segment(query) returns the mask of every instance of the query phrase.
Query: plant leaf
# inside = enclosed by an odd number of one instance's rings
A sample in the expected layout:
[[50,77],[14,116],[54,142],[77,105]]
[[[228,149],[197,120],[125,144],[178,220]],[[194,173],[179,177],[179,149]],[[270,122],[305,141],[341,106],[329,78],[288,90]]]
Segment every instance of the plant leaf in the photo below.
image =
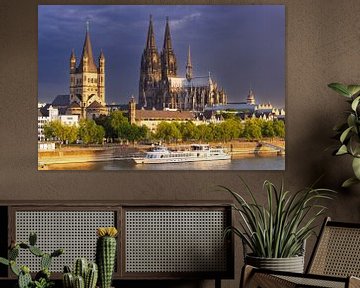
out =
[[356,178],[360,180],[360,158],[354,157],[352,164],[352,166],[354,173],[356,177]]
[[352,128],[353,127],[350,127],[348,128],[341,134],[340,139],[341,143],[345,143],[344,142],[346,139],[348,135]]
[[348,85],[347,87],[348,93],[349,91],[350,96],[353,96],[360,92],[360,85],[352,84],[353,85]]
[[9,265],[9,260],[2,257],[0,257],[0,263],[5,265]]
[[347,188],[353,185],[358,184],[360,183],[360,180],[355,177],[351,177],[353,178],[350,178],[343,182],[342,187]]
[[347,119],[347,123],[349,127],[354,126],[355,126],[356,121],[356,117],[355,114],[351,113],[350,113]]
[[348,150],[346,145],[342,145],[338,150],[336,153],[336,155],[343,155],[348,153]]
[[351,107],[353,111],[357,111],[356,110],[359,104],[360,98],[360,96],[356,97],[352,102]]
[[328,87],[332,89],[338,93],[339,94],[348,98],[352,97],[351,96],[350,92],[348,91],[348,87],[346,85],[339,83],[331,83],[327,85],[329,86]]

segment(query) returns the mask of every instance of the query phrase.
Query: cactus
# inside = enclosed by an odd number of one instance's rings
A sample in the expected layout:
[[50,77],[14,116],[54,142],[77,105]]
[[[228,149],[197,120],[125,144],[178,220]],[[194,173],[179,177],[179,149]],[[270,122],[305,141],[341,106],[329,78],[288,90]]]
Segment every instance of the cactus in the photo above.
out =
[[97,281],[98,277],[98,267],[96,263],[89,263],[87,273],[86,271],[85,284],[85,288],[95,288],[96,286]]
[[8,254],[9,260],[16,260],[17,256],[18,258],[19,252],[19,247],[17,244],[16,246],[8,251]]
[[29,243],[31,246],[35,246],[37,241],[37,237],[36,233],[32,232],[31,232],[29,236]]
[[44,253],[37,247],[35,246],[30,245],[32,246],[28,246],[30,247],[28,248],[30,252],[34,255],[39,257],[43,256]]
[[[83,258],[77,258],[74,264],[74,271],[72,274],[69,266],[64,266],[63,280],[63,284],[64,288],[78,288],[74,285],[76,280],[78,286],[84,285],[83,288],[95,288],[96,286],[98,275],[98,269],[96,263],[92,263],[86,264],[88,263],[87,259]],[[80,277],[83,283],[81,283]]]
[[19,276],[19,275],[21,271],[19,267],[17,266],[15,261],[13,260],[12,259],[9,263],[11,269],[13,273],[17,276]]
[[77,276],[74,277],[73,287],[76,288],[85,288],[85,285],[84,280],[82,276],[77,275]]
[[65,265],[63,271],[63,273],[71,273],[71,268],[69,266]]
[[28,288],[32,282],[32,279],[27,266],[27,272],[26,272],[22,270],[19,275],[18,282],[18,284],[19,288]]
[[62,278],[63,282],[63,287],[66,288],[73,288],[74,286],[74,277],[72,273],[70,272],[66,272],[68,273],[64,273]]
[[41,264],[40,262],[41,269],[45,269],[45,268],[49,269],[51,264],[52,258],[50,254],[46,253],[45,252],[41,258]]
[[[59,256],[63,253],[62,249],[55,250],[52,254],[45,253],[35,246],[37,237],[35,233],[30,233],[29,240],[29,244],[23,242],[17,243],[15,241],[11,241],[11,244],[8,251],[8,259],[0,257],[0,263],[6,265],[10,266],[12,271],[18,278],[18,284],[19,288],[39,287],[50,287],[54,283],[50,281],[50,273],[49,268],[53,257]],[[35,275],[35,281],[32,280],[29,267],[25,266],[19,267],[16,262],[20,249],[28,250],[29,252],[38,257],[41,257],[41,264],[40,262],[41,270]]]
[[86,273],[88,264],[87,259],[83,258],[80,258],[75,261],[74,272],[74,274],[77,276],[81,276],[84,280]]
[[0,263],[8,266],[10,263],[8,259],[1,257],[0,258]]
[[96,255],[96,259],[99,271],[99,282],[101,288],[110,288],[111,286],[112,276],[114,269],[116,254],[116,238],[117,232],[116,228],[112,227],[108,227],[106,228],[98,228],[97,233],[99,237],[97,240]]

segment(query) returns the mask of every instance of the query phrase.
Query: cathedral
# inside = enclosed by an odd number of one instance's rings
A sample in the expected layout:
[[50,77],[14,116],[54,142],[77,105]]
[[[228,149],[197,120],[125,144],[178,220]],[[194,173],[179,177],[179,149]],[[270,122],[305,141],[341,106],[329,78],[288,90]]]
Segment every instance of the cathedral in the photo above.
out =
[[95,118],[102,114],[106,115],[107,113],[105,98],[105,57],[103,52],[101,50],[98,60],[98,66],[96,65],[94,60],[90,38],[89,27],[89,23],[87,23],[86,33],[82,53],[79,64],[77,66],[74,50],[72,52],[70,58],[70,104],[65,114],[72,115],[77,115],[81,118]]
[[150,19],[145,49],[144,49],[141,60],[138,102],[141,108],[148,109],[155,109],[159,110],[166,109],[201,111],[210,106],[227,104],[227,97],[225,91],[219,88],[216,82],[212,79],[210,74],[203,77],[194,77],[193,70],[189,46],[187,55],[186,70],[186,74],[184,78],[177,75],[177,62],[175,53],[172,46],[169,22],[168,17],[166,20],[165,32],[163,46],[160,55],[156,46],[154,30],[153,28],[152,15]]

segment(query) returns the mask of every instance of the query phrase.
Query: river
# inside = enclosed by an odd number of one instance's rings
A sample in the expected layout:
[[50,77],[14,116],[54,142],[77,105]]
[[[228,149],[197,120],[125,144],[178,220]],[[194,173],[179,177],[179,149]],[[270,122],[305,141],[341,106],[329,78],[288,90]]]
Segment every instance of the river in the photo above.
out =
[[136,165],[130,160],[118,160],[98,162],[79,163],[57,164],[48,165],[48,170],[113,170],[132,170],[136,171],[141,170],[216,170],[285,170],[285,156],[246,156],[244,157],[237,157],[230,160],[220,161],[187,162],[183,163],[155,164],[144,164]]

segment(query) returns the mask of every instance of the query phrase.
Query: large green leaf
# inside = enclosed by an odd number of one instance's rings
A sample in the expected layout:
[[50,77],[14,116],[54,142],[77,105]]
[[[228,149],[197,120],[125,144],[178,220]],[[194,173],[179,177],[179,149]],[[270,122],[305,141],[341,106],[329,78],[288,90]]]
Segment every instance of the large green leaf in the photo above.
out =
[[342,145],[336,153],[336,155],[343,155],[348,153],[348,150],[346,145]]
[[343,96],[348,97],[346,98],[351,98],[351,95],[348,89],[348,86],[340,83],[332,83],[327,85],[329,86],[328,87],[332,89]]
[[[351,113],[350,113],[347,119],[347,123],[349,127],[354,126],[355,126],[356,122],[356,118],[355,114]],[[336,131],[338,131],[337,129]]]
[[356,178],[360,180],[360,158],[354,157],[352,164],[353,170],[356,177]]
[[351,107],[353,111],[356,111],[359,104],[360,98],[360,96],[356,97],[352,102]]
[[340,139],[341,143],[345,143],[344,142],[346,139],[348,135],[352,128],[353,127],[349,127],[341,134]]
[[355,135],[352,135],[349,142],[347,146],[349,152],[355,157],[359,157],[360,155],[360,139],[358,135],[354,134]]
[[359,93],[360,91],[360,85],[352,84],[353,85],[348,85],[347,87],[348,93],[349,91],[350,96],[353,96]]

